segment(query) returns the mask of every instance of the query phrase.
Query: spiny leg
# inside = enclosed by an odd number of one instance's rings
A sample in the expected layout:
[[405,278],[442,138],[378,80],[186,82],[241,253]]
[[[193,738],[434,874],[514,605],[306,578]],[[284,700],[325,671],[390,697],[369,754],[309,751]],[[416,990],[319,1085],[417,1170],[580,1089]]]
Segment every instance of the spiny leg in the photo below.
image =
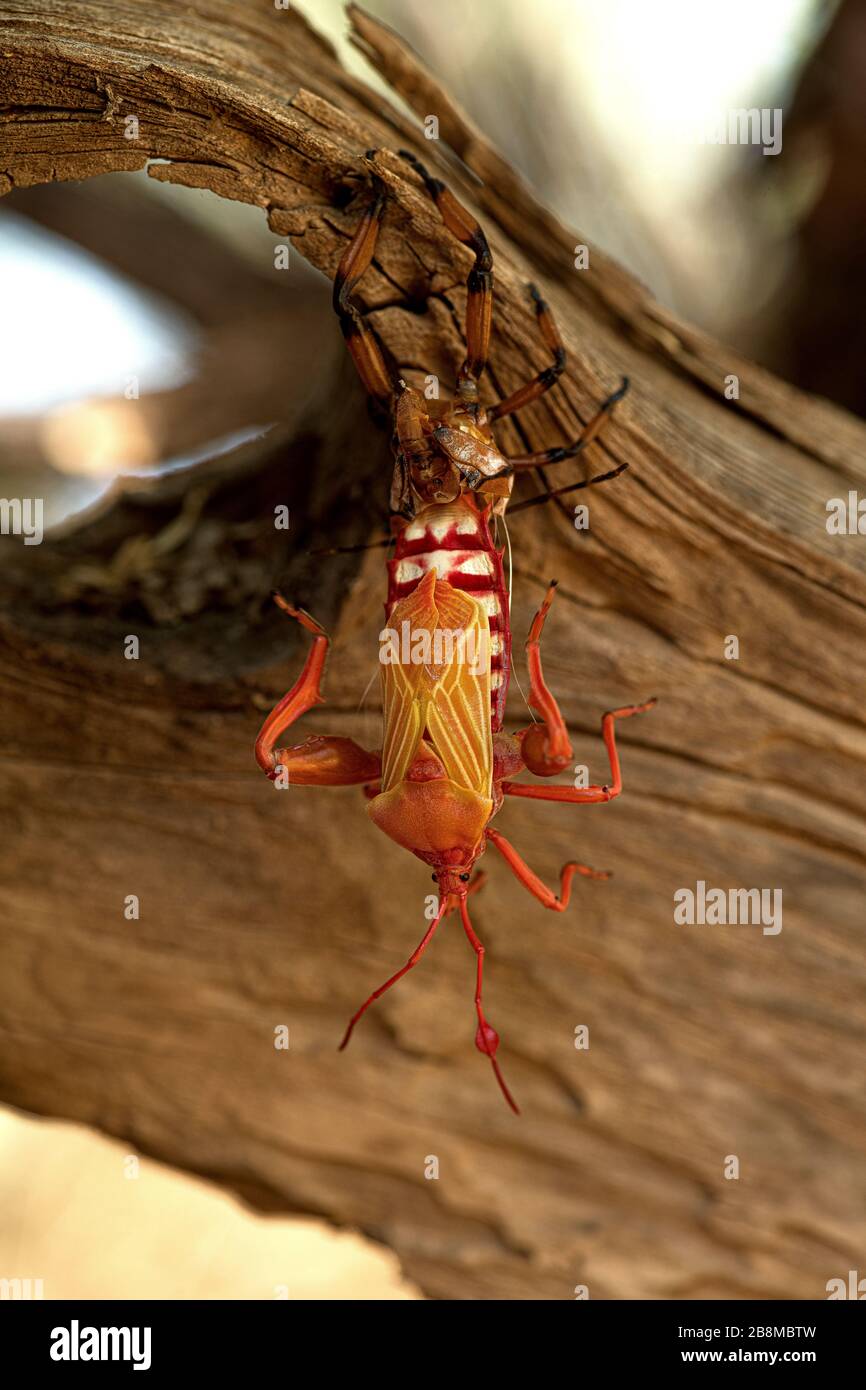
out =
[[475,263],[467,279],[466,335],[467,355],[458,376],[458,394],[473,400],[477,397],[476,383],[486,365],[488,355],[493,301],[493,261],[487,238],[477,221],[462,205],[441,180],[432,176],[413,153],[401,149],[398,154],[416,170],[441,214],[444,225],[461,243],[468,246],[475,254]]
[[278,606],[315,636],[300,676],[291,689],[278,703],[263,723],[255,745],[255,758],[271,780],[275,780],[281,768],[287,771],[290,782],[296,785],[348,785],[371,782],[381,774],[380,756],[366,751],[351,739],[335,736],[310,736],[304,743],[291,748],[275,749],[274,745],[281,734],[315,704],[324,702],[320,690],[329,643],[328,636],[318,623],[302,609],[292,606],[276,592],[273,597]]
[[372,260],[383,215],[386,197],[384,187],[379,179],[374,176],[375,199],[362,216],[357,228],[338,265],[333,288],[333,306],[339,317],[343,335],[365,389],[382,408],[388,407],[393,389],[392,382],[375,335],[351,299],[352,292]]
[[439,911],[414,952],[405,965],[374,991],[352,1017],[348,1025],[338,1050],[343,1050],[350,1040],[354,1027],[369,1007],[380,997],[414,967],[429,943],[445,913],[448,899],[445,897],[439,907]]
[[564,865],[561,871],[559,896],[549,889],[526,863],[506,838],[489,826],[486,831],[486,837],[500,853],[521,883],[548,909],[559,912],[564,911],[569,905],[572,881],[575,874],[602,881],[609,879],[611,875],[606,871],[600,871],[573,861]]
[[586,804],[590,804],[610,801],[622,792],[622,778],[618,752],[615,739],[615,720],[647,712],[656,704],[656,697],[641,704],[623,707],[605,713],[602,718],[602,735],[608,754],[611,772],[611,783],[602,785],[592,785],[582,789],[558,785],[550,786],[526,785],[508,781],[500,784],[504,794],[550,801]]
[[475,1042],[478,1049],[489,1057],[498,1083],[507,1102],[515,1114],[521,1113],[504,1080],[495,1056],[499,1043],[499,1036],[484,1017],[482,1000],[483,966],[485,949],[475,933],[470,922],[465,897],[460,900],[461,919],[469,942],[476,954],[477,964],[475,1003],[478,1020],[478,1026]]
[[527,288],[535,306],[537,321],[543,337],[554,358],[554,365],[544,370],[509,396],[488,410],[488,420],[494,421],[515,413],[540,397],[554,385],[565,369],[567,354],[549,307],[534,284],[529,284]]

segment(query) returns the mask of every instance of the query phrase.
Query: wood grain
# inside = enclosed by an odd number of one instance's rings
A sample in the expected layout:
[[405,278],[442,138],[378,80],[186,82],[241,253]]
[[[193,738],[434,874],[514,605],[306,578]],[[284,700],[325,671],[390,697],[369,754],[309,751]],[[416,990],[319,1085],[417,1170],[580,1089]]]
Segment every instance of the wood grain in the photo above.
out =
[[[361,294],[383,343],[404,370],[452,376],[463,348],[440,291],[461,311],[468,254],[453,243],[393,151],[407,144],[444,174],[485,220],[497,264],[496,318],[489,391],[500,396],[546,364],[523,288],[530,277],[544,285],[571,355],[563,383],[500,437],[507,446],[545,447],[572,435],[624,372],[635,384],[595,460],[631,464],[626,476],[591,495],[588,533],[550,505],[513,517],[515,634],[523,634],[550,574],[562,583],[545,635],[546,667],[574,735],[575,760],[603,777],[600,711],[657,693],[658,709],[622,730],[625,796],[604,808],[508,804],[498,823],[548,883],[572,855],[615,871],[611,883],[582,883],[568,914],[545,914],[495,862],[473,914],[489,953],[486,1001],[524,1117],[509,1114],[473,1045],[473,957],[450,924],[416,973],[366,1017],[346,1055],[334,1051],[348,1013],[410,953],[423,929],[428,873],[374,830],[355,791],[277,793],[255,772],[250,749],[261,714],[297,669],[303,648],[265,604],[267,579],[279,580],[330,625],[336,640],[316,729],[377,741],[375,713],[356,709],[374,666],[383,585],[381,551],[324,562],[304,552],[377,534],[387,486],[388,454],[349,375],[335,376],[330,407],[260,472],[220,475],[203,514],[223,530],[222,571],[243,553],[233,525],[259,522],[258,569],[250,586],[208,589],[168,625],[142,610],[140,588],[69,593],[63,576],[95,556],[108,565],[131,534],[154,540],[183,503],[177,482],[119,501],[89,529],[29,549],[2,539],[3,890],[0,1095],[23,1109],[84,1120],[166,1161],[207,1175],[267,1208],[318,1213],[386,1242],[431,1297],[565,1300],[583,1283],[593,1298],[824,1298],[826,1281],[861,1265],[866,1227],[863,952],[866,568],[862,538],[827,534],[826,500],[864,485],[865,426],[826,403],[803,396],[672,316],[593,247],[587,272],[572,269],[577,234],[560,227],[397,38],[352,7],[358,41],[416,115],[439,113],[443,138],[482,182],[474,185],[402,115],[346,73],[298,16],[263,4],[0,2],[0,163],[7,188],[147,165],[151,175],[253,202],[315,267],[331,275],[364,196],[362,153],[374,146],[391,198],[376,268]],[[783,890],[784,928],[675,926],[673,893],[697,883]],[[290,542],[272,541],[272,500],[290,491],[294,512]],[[141,661],[123,661],[123,636],[141,635]],[[189,557],[184,545],[164,576],[169,592]],[[123,113],[140,115],[140,141],[123,138]],[[140,895],[141,920],[124,921],[123,899]],[[274,1028],[289,1025],[291,1049],[274,1051]],[[739,1157],[740,1180],[724,1179],[726,1156]],[[579,1024],[590,1028],[589,1050],[574,1049]],[[439,1157],[439,1180],[424,1179],[428,1155]],[[727,636],[739,638],[739,659],[724,659]],[[739,377],[739,400],[724,398],[728,376]],[[525,718],[515,689],[511,728]]]

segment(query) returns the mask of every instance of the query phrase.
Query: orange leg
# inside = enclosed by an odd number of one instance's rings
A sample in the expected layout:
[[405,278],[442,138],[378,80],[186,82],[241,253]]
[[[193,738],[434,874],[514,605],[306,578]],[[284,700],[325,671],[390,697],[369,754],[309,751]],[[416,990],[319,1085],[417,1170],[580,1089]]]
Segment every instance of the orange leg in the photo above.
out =
[[458,381],[458,393],[474,400],[477,396],[476,382],[487,363],[492,315],[493,293],[493,262],[487,238],[477,221],[459,202],[441,180],[430,175],[422,163],[410,152],[401,149],[398,154],[416,170],[441,214],[444,225],[457,239],[475,253],[475,263],[469,274],[467,285],[466,332],[467,357],[460,370]]
[[620,795],[622,790],[622,777],[615,737],[615,720],[647,712],[657,703],[654,697],[642,704],[624,707],[605,713],[602,718],[602,736],[608,752],[611,772],[611,782],[603,785],[594,784],[581,789],[559,785],[551,786],[526,785],[513,782],[502,782],[501,787],[504,794],[550,801],[586,804],[606,802]]
[[627,469],[628,463],[624,462],[600,474],[554,489],[549,488],[543,467],[577,456],[597,437],[616,403],[623,398],[628,388],[628,379],[624,378],[621,387],[608,398],[574,443],[568,446],[554,448],[528,455],[512,456],[509,460],[509,465],[516,474],[536,467],[546,488],[543,493],[511,506],[510,513],[547,503],[550,499],[557,499],[556,505],[564,509],[564,504],[557,500],[564,494],[609,481],[617,477]]
[[329,644],[328,636],[316,621],[303,610],[293,607],[278,593],[273,596],[280,608],[315,636],[301,674],[292,689],[280,700],[263,724],[256,741],[255,754],[258,763],[273,781],[282,768],[288,773],[290,783],[297,785],[348,785],[371,782],[381,775],[380,756],[366,751],[351,739],[334,736],[311,736],[302,744],[287,748],[273,747],[281,734],[315,704],[323,702],[320,687]]
[[558,581],[551,581],[544,599],[532,622],[526,643],[526,651],[530,683],[529,704],[540,716],[543,723],[531,725],[521,736],[521,754],[526,765],[535,775],[550,777],[561,771],[572,762],[572,749],[565,724],[555,698],[546,685],[541,662],[540,642],[545,622],[555,594]]
[[573,861],[563,866],[560,876],[560,888],[558,897],[547,887],[529,867],[506,838],[489,826],[486,831],[486,837],[501,854],[520,882],[548,909],[559,912],[564,911],[569,904],[572,880],[575,874],[602,881],[609,879],[611,875],[606,871],[600,871]]
[[[522,757],[527,768],[537,776],[551,777],[570,764],[573,754],[566,726],[555,698],[545,683],[541,659],[540,642],[543,629],[556,589],[556,581],[551,581],[543,602],[532,623],[526,645],[530,683],[529,704],[541,717],[542,722],[531,726],[516,736],[520,739]],[[621,793],[622,781],[614,729],[615,720],[644,712],[656,704],[654,699],[641,705],[624,707],[607,713],[602,717],[602,736],[609,755],[612,779],[610,784],[596,785],[581,789],[560,786],[548,788],[503,781],[502,793],[548,800],[589,803],[607,801]]]

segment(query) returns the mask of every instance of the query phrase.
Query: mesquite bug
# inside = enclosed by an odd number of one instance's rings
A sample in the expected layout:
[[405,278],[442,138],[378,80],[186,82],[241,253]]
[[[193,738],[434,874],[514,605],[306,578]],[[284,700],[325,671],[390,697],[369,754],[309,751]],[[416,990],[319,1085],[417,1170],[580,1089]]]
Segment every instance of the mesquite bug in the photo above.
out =
[[[607,802],[621,794],[622,782],[615,732],[617,720],[649,710],[654,700],[613,710],[602,717],[602,736],[611,766],[608,783],[581,788],[514,781],[523,770],[550,779],[571,765],[572,749],[560,709],[544,681],[540,643],[556,587],[552,580],[531,626],[526,645],[530,684],[528,703],[539,719],[512,736],[502,730],[511,663],[511,631],[501,552],[491,535],[490,522],[504,513],[516,473],[578,455],[595,437],[628,383],[607,400],[574,444],[514,458],[501,454],[491,425],[535,400],[553,385],[565,367],[565,351],[548,307],[535,287],[530,288],[540,330],[555,362],[500,403],[484,409],[478,401],[478,381],[486,363],[492,311],[492,259],[484,232],[453,195],[411,155],[403,155],[420,176],[450,232],[475,253],[468,281],[465,357],[452,400],[428,400],[401,380],[392,381],[376,338],[350,294],[372,260],[386,200],[381,180],[373,174],[374,197],[338,265],[333,297],[348,346],[367,392],[393,416],[395,456],[391,501],[394,554],[388,562],[388,589],[382,651],[383,738],[381,751],[367,751],[350,738],[314,734],[290,747],[280,742],[287,729],[322,698],[321,683],[330,639],[313,617],[276,594],[276,603],[310,633],[313,640],[300,678],[265,720],[256,743],[256,760],[272,780],[283,771],[294,786],[361,785],[373,823],[430,867],[438,889],[438,911],[407,963],[373,992],[348,1023],[341,1049],[368,1007],[416,965],[442,920],[457,911],[476,958],[476,1047],[490,1059],[504,1097],[518,1111],[497,1064],[498,1035],[485,1017],[482,1000],[484,949],[469,920],[468,899],[484,882],[473,866],[491,844],[530,893],[549,910],[566,910],[574,876],[609,877],[575,861],[562,867],[558,894],[544,885],[492,822],[508,796],[581,804]],[[623,471],[623,465],[558,492],[610,479]]]

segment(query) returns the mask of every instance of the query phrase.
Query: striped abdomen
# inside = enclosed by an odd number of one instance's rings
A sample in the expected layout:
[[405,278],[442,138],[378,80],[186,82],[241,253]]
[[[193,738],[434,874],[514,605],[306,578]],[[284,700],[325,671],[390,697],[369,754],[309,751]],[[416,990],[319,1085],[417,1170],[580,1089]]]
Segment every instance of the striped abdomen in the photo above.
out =
[[454,588],[470,593],[481,602],[488,617],[491,641],[491,715],[493,733],[502,729],[510,669],[511,639],[507,596],[500,553],[495,549],[484,511],[480,510],[469,492],[452,503],[432,505],[420,511],[398,534],[394,557],[387,563],[389,576],[386,619],[390,618],[395,603],[412,592],[423,576],[435,567],[439,579],[447,581]]

